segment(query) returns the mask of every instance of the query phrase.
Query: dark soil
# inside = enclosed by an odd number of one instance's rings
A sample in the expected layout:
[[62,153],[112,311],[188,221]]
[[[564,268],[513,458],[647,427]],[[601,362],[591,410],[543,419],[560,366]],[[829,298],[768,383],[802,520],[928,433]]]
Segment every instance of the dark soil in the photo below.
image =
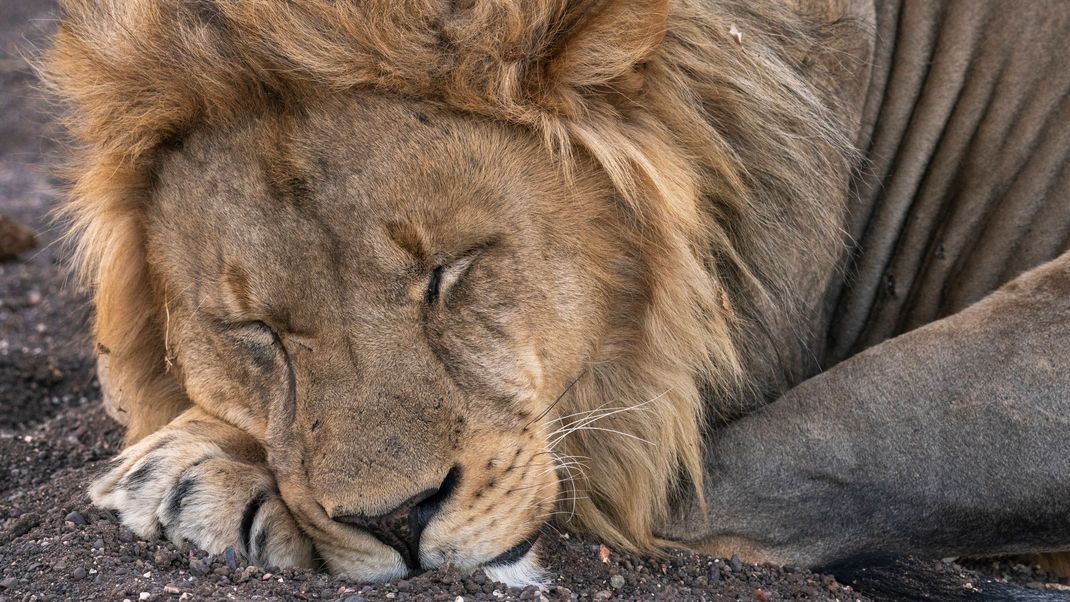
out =
[[[465,575],[442,569],[388,585],[369,585],[318,573],[245,566],[230,554],[217,557],[162,541],[141,541],[118,523],[114,515],[89,507],[85,488],[118,447],[122,431],[101,410],[87,333],[90,314],[85,295],[64,269],[66,256],[48,217],[61,195],[47,174],[53,158],[52,127],[41,108],[46,105],[33,90],[34,76],[15,50],[31,48],[52,28],[54,8],[51,0],[4,0],[0,18],[0,212],[36,231],[41,246],[0,265],[0,601],[68,599],[153,600],[234,599],[366,600],[641,599],[775,600],[787,599],[858,600],[867,599],[828,576],[788,567],[758,566],[675,551],[662,558],[643,558],[610,550],[604,562],[598,541],[548,530],[542,539],[542,554],[549,566],[550,581],[544,589],[512,589],[489,581],[483,574]],[[1054,588],[1048,576],[1019,565],[983,563],[976,565],[986,576],[951,563],[930,563],[960,591],[986,587],[992,580],[1034,584],[1037,589]]]

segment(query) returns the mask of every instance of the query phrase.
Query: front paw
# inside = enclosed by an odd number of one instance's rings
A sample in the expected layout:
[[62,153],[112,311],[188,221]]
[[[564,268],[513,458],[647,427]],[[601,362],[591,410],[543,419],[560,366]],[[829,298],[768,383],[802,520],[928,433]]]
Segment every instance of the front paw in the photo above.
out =
[[92,486],[90,496],[97,506],[118,511],[123,524],[143,538],[165,536],[176,543],[187,541],[211,553],[221,554],[229,547],[244,555],[249,562],[266,566],[306,567],[311,565],[311,543],[296,525],[288,509],[277,494],[273,477],[264,465],[235,460],[210,439],[165,429],[131,447],[115,460],[116,465]]

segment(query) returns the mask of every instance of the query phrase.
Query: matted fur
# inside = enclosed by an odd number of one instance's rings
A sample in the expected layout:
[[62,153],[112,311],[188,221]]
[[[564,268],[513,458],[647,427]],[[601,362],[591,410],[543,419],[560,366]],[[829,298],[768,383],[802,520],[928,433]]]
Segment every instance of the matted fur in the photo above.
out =
[[[617,361],[593,366],[562,402],[561,415],[591,410],[608,402],[632,405],[657,398],[644,412],[626,412],[607,418],[604,426],[631,436],[597,437],[581,432],[565,441],[563,453],[592,458],[578,486],[588,496],[576,504],[580,524],[623,547],[650,549],[682,477],[701,492],[704,398],[729,401],[750,384],[741,358],[763,353],[762,333],[773,324],[794,320],[798,309],[787,304],[793,275],[782,273],[774,248],[825,259],[838,251],[840,215],[821,209],[830,195],[845,195],[848,150],[814,56],[836,56],[826,26],[783,7],[753,6],[750,1],[382,0],[339,2],[320,0],[233,2],[202,0],[63,0],[63,21],[45,68],[49,84],[70,103],[69,128],[84,147],[75,159],[75,182],[66,213],[72,221],[81,274],[95,292],[97,341],[108,359],[112,403],[130,427],[128,441],[136,441],[162,426],[190,403],[167,368],[164,291],[157,290],[147,271],[141,216],[150,194],[157,149],[205,125],[221,126],[279,103],[290,106],[357,88],[421,98],[538,130],[559,158],[565,178],[572,155],[586,153],[601,165],[639,220],[650,288],[640,334],[624,333],[604,346]],[[733,25],[745,34],[741,45],[730,32]]]

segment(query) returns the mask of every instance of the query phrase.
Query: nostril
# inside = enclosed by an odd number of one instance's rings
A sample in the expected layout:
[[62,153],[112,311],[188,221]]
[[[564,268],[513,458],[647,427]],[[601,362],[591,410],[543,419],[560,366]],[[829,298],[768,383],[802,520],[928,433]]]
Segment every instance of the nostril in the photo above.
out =
[[358,515],[349,515],[334,517],[336,521],[365,530],[387,545],[398,551],[406,565],[412,570],[420,569],[419,552],[420,537],[424,529],[457,487],[460,479],[460,469],[454,465],[438,488],[426,490],[413,496],[394,509],[386,513],[374,516]]

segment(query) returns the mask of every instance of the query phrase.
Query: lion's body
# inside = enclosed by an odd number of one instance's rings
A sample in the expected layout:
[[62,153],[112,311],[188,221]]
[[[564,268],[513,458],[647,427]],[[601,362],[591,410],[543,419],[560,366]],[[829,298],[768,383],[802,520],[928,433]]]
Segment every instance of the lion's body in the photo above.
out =
[[[1070,225],[1070,172],[1067,166],[1070,7],[1065,4],[838,3],[801,13],[787,6],[716,0],[582,3],[552,2],[213,2],[68,0],[49,78],[74,105],[71,128],[84,144],[71,207],[86,277],[96,290],[97,329],[111,405],[131,430],[125,462],[95,493],[98,502],[119,506],[139,499],[128,475],[167,465],[168,479],[180,479],[199,450],[228,453],[201,430],[180,446],[190,425],[218,419],[221,441],[243,431],[263,447],[282,499],[337,570],[380,577],[398,574],[397,560],[362,537],[356,561],[337,517],[365,521],[426,490],[451,490],[453,517],[525,488],[508,480],[532,481],[531,516],[511,515],[473,544],[468,518],[439,521],[429,531],[482,564],[527,532],[556,495],[560,471],[581,525],[620,545],[649,549],[660,542],[657,532],[694,542],[709,536],[771,559],[810,562],[835,559],[846,549],[760,539],[766,508],[710,532],[707,511],[730,486],[716,442],[722,424],[773,400],[854,353],[963,309],[1026,270],[1065,253]],[[182,502],[161,485],[160,526],[177,530]],[[995,542],[938,548],[949,551],[1024,551]],[[268,330],[239,335],[237,348],[254,349],[253,363],[234,347],[232,329],[252,322]],[[478,282],[444,302],[437,291],[464,278]],[[245,553],[276,544],[244,532]],[[1021,384],[1057,393],[1065,383],[1057,379]],[[698,510],[682,522],[672,519],[690,500]],[[1062,530],[1035,550],[1059,548]],[[353,485],[375,481],[380,487],[366,496]],[[150,512],[138,532],[157,528]],[[545,435],[559,421],[573,430]]]

